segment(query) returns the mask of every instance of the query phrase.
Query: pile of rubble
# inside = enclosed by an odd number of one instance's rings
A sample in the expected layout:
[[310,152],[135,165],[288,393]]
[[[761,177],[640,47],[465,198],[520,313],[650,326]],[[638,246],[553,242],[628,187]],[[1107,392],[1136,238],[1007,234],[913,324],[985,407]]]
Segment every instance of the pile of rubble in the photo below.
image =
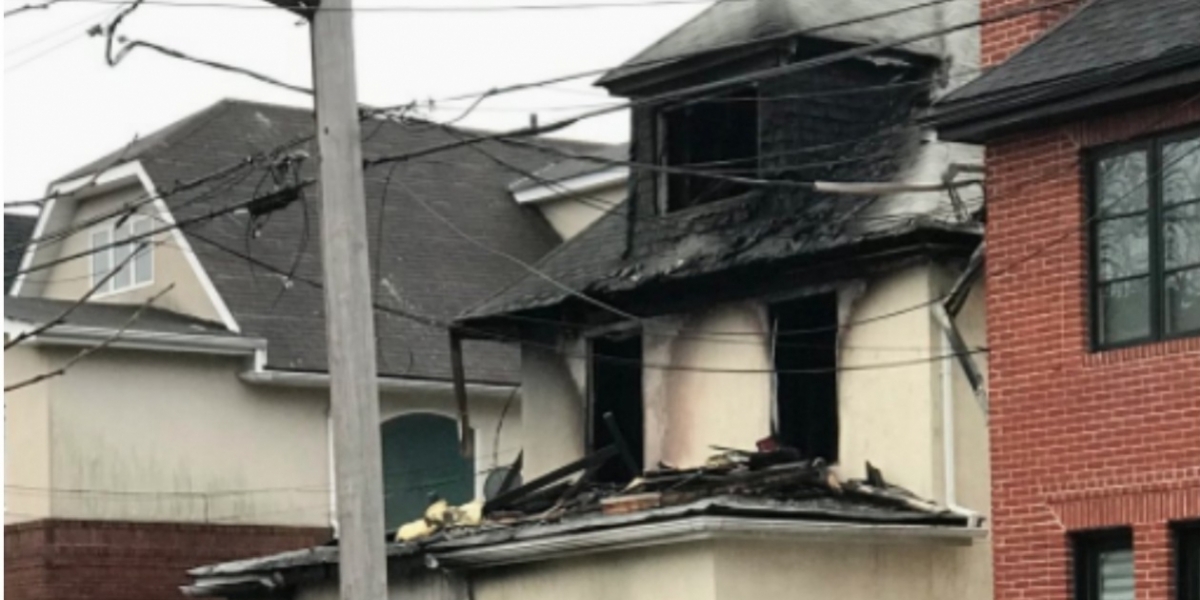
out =
[[820,459],[804,459],[793,449],[778,446],[770,439],[760,442],[756,452],[722,448],[701,467],[682,469],[661,465],[658,469],[642,473],[624,486],[594,481],[594,473],[609,460],[622,459],[635,472],[632,461],[616,446],[607,447],[518,486],[513,484],[521,462],[520,456],[499,492],[486,502],[479,500],[455,508],[440,500],[430,505],[423,518],[401,526],[394,537],[396,542],[423,541],[469,533],[489,528],[551,523],[586,515],[621,515],[683,505],[710,498],[729,498],[773,503],[777,506],[819,503],[869,507],[873,510],[893,510],[934,516],[947,514],[946,510],[899,487],[886,484],[880,471],[867,464],[868,480],[843,480]]

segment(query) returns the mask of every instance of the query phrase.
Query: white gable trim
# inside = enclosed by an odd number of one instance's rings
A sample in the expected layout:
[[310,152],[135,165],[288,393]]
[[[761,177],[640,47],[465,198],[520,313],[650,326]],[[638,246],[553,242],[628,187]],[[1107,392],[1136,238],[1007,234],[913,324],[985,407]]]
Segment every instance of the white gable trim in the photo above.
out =
[[551,185],[542,185],[512,193],[518,204],[534,203],[546,200],[588,192],[620,183],[628,177],[629,171],[627,167],[615,167],[555,182]]
[[[57,197],[90,188],[98,189],[123,180],[135,178],[153,201],[152,205],[162,216],[162,220],[172,226],[176,225],[176,220],[140,161],[130,161],[105,170],[98,175],[92,174],[53,185],[49,194],[51,198],[40,215],[31,239],[36,240],[43,235],[57,205]],[[173,241],[182,253],[224,326],[236,334],[241,332],[239,325],[197,257],[185,235],[175,226],[168,231]],[[23,272],[32,264],[37,248],[37,243],[31,243],[23,256],[20,268]],[[12,295],[19,295],[25,283],[25,272],[17,276],[12,289]]]

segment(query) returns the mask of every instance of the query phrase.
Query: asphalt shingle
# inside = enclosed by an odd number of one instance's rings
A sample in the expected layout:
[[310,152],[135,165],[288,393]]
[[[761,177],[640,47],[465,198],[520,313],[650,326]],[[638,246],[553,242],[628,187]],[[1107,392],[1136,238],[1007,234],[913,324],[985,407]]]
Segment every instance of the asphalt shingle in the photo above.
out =
[[[128,327],[132,330],[159,333],[237,337],[218,323],[209,322],[155,307],[146,307],[134,322]],[[95,302],[88,302],[75,307],[63,320],[63,325],[115,330],[125,325],[142,306],[137,304],[114,304]],[[77,302],[69,300],[34,297],[6,297],[4,309],[5,318],[28,324],[43,324],[55,319],[72,307]]]
[[[557,237],[535,208],[517,206],[506,187],[520,175],[497,165],[472,148],[462,148],[367,170],[365,177],[372,271],[377,282],[375,302],[446,320],[525,273],[520,267],[466,242],[411,198],[414,193],[483,245],[533,263],[555,245]],[[234,213],[183,228],[185,236],[245,335],[267,339],[269,368],[317,372],[327,370],[323,295],[319,289],[281,277],[216,247],[212,242],[245,253],[276,268],[313,280],[321,280],[319,241],[319,189],[308,186],[298,202],[254,222],[247,213]],[[139,159],[160,192],[228,166],[251,153],[268,150],[311,134],[315,124],[310,110],[228,100],[167,128],[168,133],[149,136],[143,148],[125,152],[126,159]],[[448,341],[444,330],[377,312],[378,362],[381,375],[433,379],[450,378]],[[275,185],[265,169],[245,168],[166,199],[178,220],[201,216],[213,208],[264,195]],[[396,154],[440,145],[455,138],[437,127],[381,121],[363,122],[364,157]],[[470,342],[465,353],[467,378],[479,382],[517,382],[520,361],[515,350],[501,345]],[[537,170],[554,160],[541,153],[488,142],[485,149],[526,170]],[[299,177],[316,179],[317,149],[310,142],[295,148],[308,153]],[[596,144],[542,140],[574,153],[597,151]]]
[[1004,62],[945,98],[943,104],[984,98],[1037,86],[1066,83],[1081,76],[1100,73],[1119,67],[1152,61],[1173,53],[1200,50],[1200,0],[1093,0],[1081,6],[1074,14]]

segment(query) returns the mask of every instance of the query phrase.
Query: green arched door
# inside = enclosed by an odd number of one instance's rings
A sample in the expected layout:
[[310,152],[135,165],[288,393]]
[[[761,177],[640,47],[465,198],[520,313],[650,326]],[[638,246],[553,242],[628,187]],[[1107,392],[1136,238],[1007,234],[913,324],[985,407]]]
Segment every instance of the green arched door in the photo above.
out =
[[393,531],[400,525],[420,517],[429,503],[429,497],[432,492],[452,504],[468,503],[474,496],[474,465],[472,460],[463,458],[458,449],[458,426],[456,420],[432,414],[416,413],[400,416],[387,421],[381,426],[385,497],[385,518],[389,531]]

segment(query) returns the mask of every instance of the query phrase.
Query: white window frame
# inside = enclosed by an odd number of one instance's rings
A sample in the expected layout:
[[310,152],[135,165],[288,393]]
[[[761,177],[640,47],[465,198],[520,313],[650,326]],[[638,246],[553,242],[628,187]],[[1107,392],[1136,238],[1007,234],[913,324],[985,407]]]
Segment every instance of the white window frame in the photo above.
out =
[[[149,258],[149,277],[144,281],[137,281],[136,257],[124,267],[129,270],[130,284],[118,288],[116,284],[118,278],[114,276],[95,292],[94,298],[123,293],[150,286],[154,284],[155,265],[153,235],[146,239],[150,242],[143,251]],[[88,233],[89,249],[96,249],[95,236],[100,233],[107,234],[109,247],[94,252],[107,253],[110,272],[115,269],[119,261],[116,255],[118,246],[111,245],[116,239],[115,221],[92,229]],[[128,228],[130,237],[137,235],[138,224],[146,223],[146,231],[151,231],[153,226],[149,217],[142,215],[134,215],[125,220],[121,227]],[[93,286],[106,275],[98,275],[95,269],[94,257],[89,257],[88,265],[89,273],[89,282]],[[140,240],[126,242],[135,246]]]

